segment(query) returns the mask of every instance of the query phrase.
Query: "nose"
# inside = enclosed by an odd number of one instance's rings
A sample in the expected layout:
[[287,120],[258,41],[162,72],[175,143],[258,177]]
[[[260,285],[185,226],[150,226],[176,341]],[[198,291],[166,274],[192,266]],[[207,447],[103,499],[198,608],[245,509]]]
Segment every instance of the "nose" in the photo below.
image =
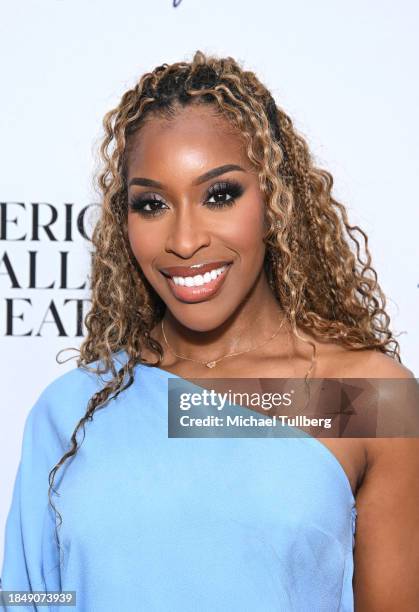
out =
[[171,219],[167,237],[165,250],[178,256],[185,259],[192,257],[199,249],[210,245],[210,228],[207,221],[201,218],[197,209],[192,206],[182,206],[177,209]]

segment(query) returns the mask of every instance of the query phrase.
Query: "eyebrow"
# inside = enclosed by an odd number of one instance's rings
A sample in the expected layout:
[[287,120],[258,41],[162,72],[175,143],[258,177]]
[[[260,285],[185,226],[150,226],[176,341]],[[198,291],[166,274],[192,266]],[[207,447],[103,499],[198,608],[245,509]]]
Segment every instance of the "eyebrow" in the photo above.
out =
[[[245,172],[244,168],[238,165],[234,164],[226,164],[215,168],[201,175],[195,179],[192,183],[194,185],[198,185],[209,180],[227,172],[234,171],[240,171]],[[147,187],[164,188],[164,185],[158,181],[142,177],[135,177],[130,181],[129,186],[134,185],[146,186]]]

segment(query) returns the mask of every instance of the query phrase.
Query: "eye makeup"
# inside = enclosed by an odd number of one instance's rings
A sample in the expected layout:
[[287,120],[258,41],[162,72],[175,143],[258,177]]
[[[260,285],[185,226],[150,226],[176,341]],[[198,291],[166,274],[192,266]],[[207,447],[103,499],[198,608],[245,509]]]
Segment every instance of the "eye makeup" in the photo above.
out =
[[157,207],[160,205],[165,205],[164,200],[156,194],[152,193],[150,194],[142,194],[134,197],[130,200],[129,205],[130,210],[139,214],[145,217],[151,217],[156,216],[161,214],[163,209]]
[[[215,183],[206,192],[204,200],[204,205],[211,209],[219,210],[233,206],[235,202],[244,192],[244,188],[238,181],[228,179]],[[163,214],[167,206],[163,198],[158,193],[144,193],[137,196],[133,196],[129,202],[130,210],[139,214],[144,217],[154,217]]]

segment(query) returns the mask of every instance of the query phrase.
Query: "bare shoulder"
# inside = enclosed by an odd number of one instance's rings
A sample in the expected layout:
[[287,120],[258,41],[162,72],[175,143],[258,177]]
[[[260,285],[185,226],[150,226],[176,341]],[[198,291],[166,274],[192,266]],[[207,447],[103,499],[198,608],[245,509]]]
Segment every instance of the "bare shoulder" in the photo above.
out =
[[[411,370],[394,358],[375,350],[365,350],[357,351],[345,350],[336,353],[333,364],[330,368],[331,376],[339,378],[383,379],[383,383],[380,388],[380,405],[385,408],[394,407],[394,418],[402,414],[402,408],[400,404],[400,397],[401,385],[406,388],[404,383],[385,384],[389,381],[396,380],[412,381],[416,386],[414,374]],[[371,461],[378,449],[382,452],[387,448],[394,448],[394,439],[381,437],[381,438],[364,438],[365,449]],[[417,393],[413,386],[409,386],[410,399],[417,397]],[[403,441],[398,443],[402,445]]]
[[341,378],[414,378],[414,374],[404,365],[394,358],[377,350],[370,349],[356,350],[334,345],[330,345],[325,355],[325,359],[327,375],[331,377]]
[[366,350],[357,352],[351,355],[351,376],[355,377],[374,378],[414,378],[414,374],[404,365],[397,360],[384,353],[374,350]]
[[[330,439],[326,442],[344,465],[352,481],[357,481],[357,490],[369,473],[369,478],[378,477],[381,469],[386,470],[386,463],[395,459],[395,452],[405,452],[405,459],[407,454],[414,453],[418,445],[419,438],[364,438],[352,438]],[[320,353],[323,357],[323,366],[318,371],[317,376],[328,378],[357,378],[364,379],[368,378],[397,379],[414,379],[413,373],[397,360],[379,351],[370,349],[354,350],[334,344],[321,345]],[[391,393],[397,393],[399,387],[395,385],[386,385],[386,391],[390,390],[390,397],[386,398],[386,406],[394,404],[395,417],[400,409],[400,403],[397,397],[392,398]]]

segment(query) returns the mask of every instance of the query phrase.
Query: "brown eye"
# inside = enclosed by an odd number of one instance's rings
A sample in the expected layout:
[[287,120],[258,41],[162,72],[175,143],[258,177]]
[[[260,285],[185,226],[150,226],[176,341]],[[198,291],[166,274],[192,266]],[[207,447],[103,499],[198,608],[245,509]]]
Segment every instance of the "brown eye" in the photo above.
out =
[[234,205],[236,199],[242,195],[244,190],[240,184],[234,181],[225,181],[223,182],[217,183],[208,190],[206,201],[206,205],[212,208],[221,208]]
[[156,216],[162,214],[163,210],[162,205],[165,206],[163,201],[159,198],[155,196],[139,196],[131,200],[129,204],[130,208],[133,212],[137,212],[143,216],[148,217]]

